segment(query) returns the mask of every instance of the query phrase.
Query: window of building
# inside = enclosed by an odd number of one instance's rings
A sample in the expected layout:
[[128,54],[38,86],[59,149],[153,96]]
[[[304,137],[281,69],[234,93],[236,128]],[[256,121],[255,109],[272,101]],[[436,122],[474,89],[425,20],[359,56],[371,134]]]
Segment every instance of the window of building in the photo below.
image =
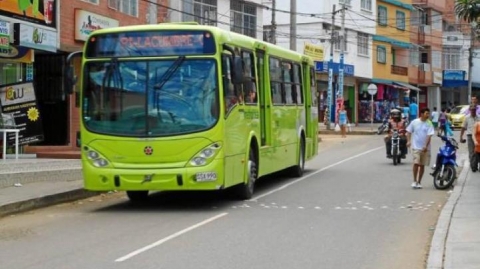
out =
[[432,60],[432,68],[441,69],[442,67],[442,55],[440,51],[432,50],[431,54]]
[[378,6],[378,23],[379,25],[386,26],[387,24],[387,17],[388,19],[387,12],[387,8],[383,6]]
[[231,31],[243,34],[252,37],[256,38],[257,26],[257,13],[256,6],[245,2],[235,1],[230,1],[230,19]]
[[359,32],[357,34],[357,52],[359,55],[368,56],[369,56],[369,38],[368,34],[367,34]]
[[377,46],[377,62],[379,63],[386,64],[386,48],[383,46]]
[[431,19],[432,29],[438,30],[442,30],[443,26],[442,18],[442,14],[433,10],[431,12]]
[[418,66],[420,62],[420,54],[419,50],[415,48],[416,49],[410,49],[409,56],[410,65],[414,66]]
[[371,11],[372,9],[372,0],[361,0],[361,9],[364,10]]
[[461,53],[460,48],[452,48],[444,47],[443,50],[443,65],[444,63],[443,69],[461,69],[460,65]]
[[348,32],[345,28],[345,35],[344,37],[337,35],[338,38],[334,44],[334,48],[335,50],[339,50],[343,49],[344,52],[347,52],[347,42]]
[[396,11],[396,28],[401,30],[405,30],[405,13],[401,11]]
[[88,2],[94,4],[98,4],[99,2],[99,0],[82,0],[80,1]]
[[136,17],[138,17],[138,0],[109,0],[108,2],[108,6],[113,9],[117,10],[123,13]]
[[217,0],[195,0],[194,3],[194,21],[198,22],[199,24],[216,26],[217,24]]

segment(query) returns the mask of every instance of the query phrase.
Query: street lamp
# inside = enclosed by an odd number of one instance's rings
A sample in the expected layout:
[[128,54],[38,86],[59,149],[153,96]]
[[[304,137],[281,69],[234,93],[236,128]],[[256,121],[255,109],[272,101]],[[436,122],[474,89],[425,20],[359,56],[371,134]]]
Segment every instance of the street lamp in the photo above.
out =
[[373,98],[374,96],[377,92],[377,86],[375,84],[371,83],[367,88],[368,92],[371,96],[371,129],[373,132],[373,121],[374,115],[373,111],[374,103]]

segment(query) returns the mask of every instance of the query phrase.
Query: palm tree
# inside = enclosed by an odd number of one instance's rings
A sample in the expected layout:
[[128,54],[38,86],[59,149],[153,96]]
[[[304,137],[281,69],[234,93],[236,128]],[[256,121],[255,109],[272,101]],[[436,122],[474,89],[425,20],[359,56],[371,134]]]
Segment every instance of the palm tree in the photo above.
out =
[[454,10],[457,16],[467,22],[476,22],[480,16],[480,0],[456,0]]

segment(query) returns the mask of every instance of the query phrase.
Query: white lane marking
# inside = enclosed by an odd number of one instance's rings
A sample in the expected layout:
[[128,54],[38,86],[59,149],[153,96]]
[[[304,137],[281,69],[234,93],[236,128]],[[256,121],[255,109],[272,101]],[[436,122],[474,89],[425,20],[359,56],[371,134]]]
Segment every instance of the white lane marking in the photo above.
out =
[[286,184],[285,184],[278,188],[257,196],[247,201],[256,201],[261,198],[265,197],[272,194],[284,189],[290,186],[319,173],[336,166],[367,154],[380,149],[384,149],[384,146],[380,147],[378,147],[364,152],[347,158],[343,160],[327,166],[300,178]]
[[136,250],[122,257],[115,260],[115,262],[122,262],[127,260],[133,257],[151,249],[160,245],[183,234],[207,224],[227,215],[229,213],[222,213],[213,217],[191,226],[185,229],[166,237],[151,244]]

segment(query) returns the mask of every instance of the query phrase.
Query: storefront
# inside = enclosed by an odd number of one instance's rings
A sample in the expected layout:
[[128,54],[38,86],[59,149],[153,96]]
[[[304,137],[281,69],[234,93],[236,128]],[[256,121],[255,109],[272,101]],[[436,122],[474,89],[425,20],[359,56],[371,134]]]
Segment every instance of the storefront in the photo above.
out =
[[[391,109],[398,107],[402,107],[413,102],[417,103],[420,89],[410,84],[392,81],[376,79],[374,79],[370,82],[363,82],[359,84],[358,103],[358,122],[363,123],[370,123],[373,117],[373,122],[379,123],[383,121],[383,119],[389,115]],[[368,85],[373,82],[377,87],[377,92],[373,97],[373,116],[372,114],[372,97],[368,92]]]
[[[317,85],[317,89],[319,93],[319,98],[318,102],[319,106],[319,122],[326,122],[326,111],[328,107],[328,62],[315,62]],[[355,89],[354,66],[352,65],[344,64],[344,76],[343,97],[345,110],[347,111],[347,115],[349,119],[355,119]],[[338,83],[339,63],[333,63],[333,78],[332,83],[334,91],[332,95],[332,111],[335,111],[335,97],[337,96],[338,88]],[[330,114],[330,122],[335,122],[334,113]]]

